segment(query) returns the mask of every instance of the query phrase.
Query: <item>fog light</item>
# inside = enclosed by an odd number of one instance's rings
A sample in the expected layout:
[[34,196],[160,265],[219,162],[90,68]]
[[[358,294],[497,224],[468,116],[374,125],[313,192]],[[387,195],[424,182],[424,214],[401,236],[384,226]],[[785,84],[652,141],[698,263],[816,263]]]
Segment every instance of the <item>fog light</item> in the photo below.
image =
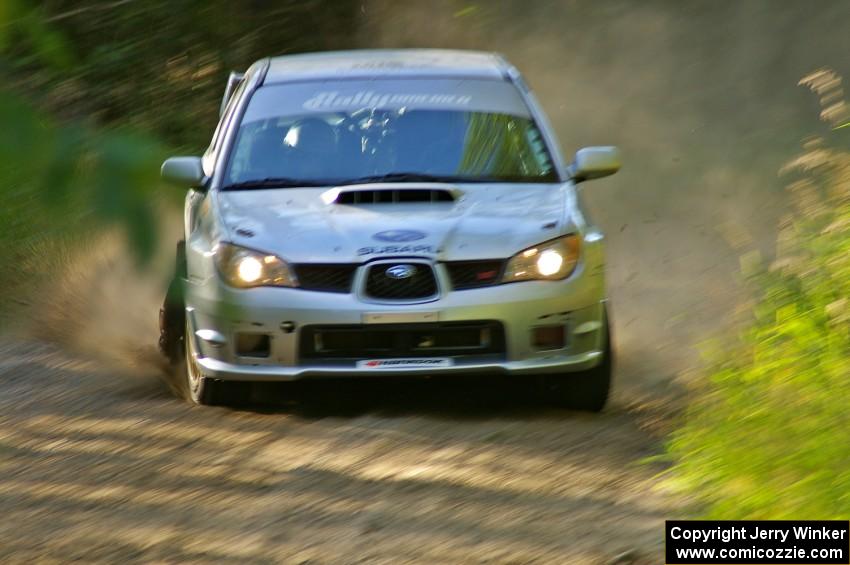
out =
[[536,349],[547,350],[561,349],[565,347],[566,330],[564,325],[549,325],[536,327],[532,329],[532,344]]
[[270,338],[268,334],[252,333],[236,333],[236,355],[243,357],[269,357],[270,353]]

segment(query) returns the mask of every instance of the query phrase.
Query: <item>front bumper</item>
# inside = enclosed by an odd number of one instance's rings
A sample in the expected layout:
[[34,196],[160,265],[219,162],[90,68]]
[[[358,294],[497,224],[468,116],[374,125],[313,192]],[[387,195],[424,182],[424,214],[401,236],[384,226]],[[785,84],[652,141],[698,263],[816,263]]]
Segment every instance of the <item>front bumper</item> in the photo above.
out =
[[601,360],[602,352],[597,350],[569,356],[560,355],[549,358],[491,363],[471,363],[439,368],[373,369],[364,369],[355,367],[307,366],[249,365],[230,363],[210,358],[197,358],[198,365],[205,376],[213,379],[239,381],[292,381],[311,378],[354,377],[423,377],[448,374],[469,375],[491,374],[496,375],[520,375],[545,374],[580,371],[592,368]]
[[[359,300],[355,295],[307,291],[300,289],[266,287],[242,290],[223,285],[216,277],[188,282],[186,296],[188,327],[198,367],[206,377],[223,380],[248,381],[289,381],[310,378],[384,376],[427,376],[439,374],[472,374],[523,375],[582,371],[594,367],[601,361],[605,347],[604,280],[600,269],[594,272],[579,271],[565,281],[532,281],[445,293],[435,300],[417,304],[378,304]],[[300,353],[301,328],[306,326],[361,325],[365,328],[373,324],[470,322],[488,320],[501,323],[504,329],[504,351],[494,359],[457,358],[451,365],[438,367],[365,368],[350,360],[329,362],[304,358]],[[553,350],[536,348],[530,336],[536,327],[564,326],[566,338],[564,346]],[[266,357],[239,356],[236,341],[239,333],[268,335],[268,352]]]

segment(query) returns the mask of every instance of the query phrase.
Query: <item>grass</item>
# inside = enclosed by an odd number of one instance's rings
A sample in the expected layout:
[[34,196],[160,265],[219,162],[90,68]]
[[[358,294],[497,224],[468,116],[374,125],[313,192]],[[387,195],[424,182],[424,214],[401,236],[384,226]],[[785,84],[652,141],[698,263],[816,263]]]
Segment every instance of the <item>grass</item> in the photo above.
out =
[[671,437],[668,448],[675,461],[671,472],[672,482],[697,502],[697,513],[711,519],[846,519],[850,509],[850,361],[850,153],[812,141],[801,156],[783,171],[800,177],[789,186],[795,211],[780,230],[777,259],[770,265],[751,265],[747,277],[758,295],[750,325],[733,346],[719,349],[709,357],[709,381],[698,389],[682,426]]

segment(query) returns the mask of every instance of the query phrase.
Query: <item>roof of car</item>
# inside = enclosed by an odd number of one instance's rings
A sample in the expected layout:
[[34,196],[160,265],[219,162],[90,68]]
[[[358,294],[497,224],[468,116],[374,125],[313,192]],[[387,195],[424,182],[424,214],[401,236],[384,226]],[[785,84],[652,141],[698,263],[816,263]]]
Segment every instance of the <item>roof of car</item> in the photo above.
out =
[[503,78],[511,67],[500,55],[486,52],[461,50],[425,49],[368,50],[334,51],[283,56],[271,58],[264,82],[271,83],[338,78],[413,77]]

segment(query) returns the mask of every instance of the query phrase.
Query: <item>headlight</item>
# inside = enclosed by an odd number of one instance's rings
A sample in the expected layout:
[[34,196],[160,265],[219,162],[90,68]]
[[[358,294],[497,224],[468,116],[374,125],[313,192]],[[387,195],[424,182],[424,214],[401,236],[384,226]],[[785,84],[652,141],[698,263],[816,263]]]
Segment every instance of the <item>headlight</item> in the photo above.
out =
[[276,256],[227,243],[220,243],[215,250],[215,260],[218,271],[226,283],[234,287],[245,288],[264,286],[271,286],[294,287],[298,286],[297,280],[286,262]]
[[580,249],[580,235],[572,234],[545,242],[521,252],[509,259],[502,282],[512,282],[530,280],[558,280],[566,278],[573,273],[578,262]]

